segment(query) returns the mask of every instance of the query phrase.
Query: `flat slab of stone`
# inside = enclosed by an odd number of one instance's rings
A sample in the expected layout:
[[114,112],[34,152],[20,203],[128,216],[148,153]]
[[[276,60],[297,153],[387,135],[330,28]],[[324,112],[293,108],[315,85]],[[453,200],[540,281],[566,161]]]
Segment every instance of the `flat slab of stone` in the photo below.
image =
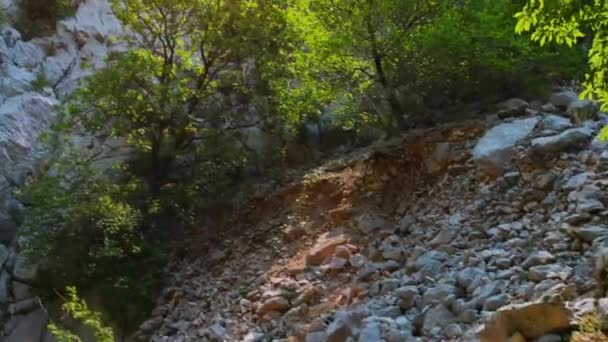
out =
[[524,303],[524,304],[505,306],[497,311],[492,321],[485,324],[478,334],[480,342],[486,342],[507,341],[510,336],[517,332],[523,335],[526,339],[531,340],[538,338],[546,334],[554,332],[558,332],[569,328],[570,322],[570,312],[563,303]]
[[488,131],[479,141],[474,148],[472,153],[473,159],[480,164],[487,165],[502,169],[509,161],[517,143],[529,136],[539,122],[539,118],[534,117],[530,118],[515,120],[511,122],[499,124]]
[[572,128],[574,129],[569,129],[557,135],[546,137],[542,137],[532,140],[531,147],[532,152],[537,155],[548,156],[550,157],[555,156],[562,152],[568,151],[579,150],[583,148],[589,144],[592,138],[592,134],[588,129],[582,128]]

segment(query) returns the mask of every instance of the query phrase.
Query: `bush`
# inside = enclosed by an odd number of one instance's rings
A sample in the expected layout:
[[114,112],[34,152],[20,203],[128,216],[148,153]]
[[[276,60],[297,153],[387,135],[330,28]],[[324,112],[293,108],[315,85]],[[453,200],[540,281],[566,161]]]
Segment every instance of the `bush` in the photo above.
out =
[[[61,308],[69,315],[85,326],[92,330],[93,334],[98,342],[115,342],[114,332],[111,328],[104,326],[100,314],[91,310],[83,299],[79,298],[77,291],[75,287],[66,287],[66,293],[68,298],[64,299],[64,303]],[[82,342],[81,338],[68,330],[60,328],[57,324],[51,322],[48,326],[49,330],[58,342]]]
[[26,255],[43,264],[40,279],[42,289],[63,288],[68,285],[74,285],[85,290],[100,294],[111,319],[121,323],[123,329],[130,330],[151,309],[160,284],[162,257],[160,250],[145,238],[142,210],[136,206],[139,188],[135,182],[123,183],[119,180],[96,172],[85,159],[72,156],[62,158],[47,172],[37,179],[29,182],[18,194],[27,207],[27,213],[19,233]]
[[45,72],[43,71],[39,71],[36,75],[36,77],[32,83],[31,85],[33,90],[37,91],[38,92],[42,91],[45,87],[50,86],[50,82],[47,77]]
[[27,40],[37,37],[44,36],[51,34],[55,31],[57,20],[74,15],[79,6],[80,0],[21,0],[20,5],[20,14],[16,24],[17,29],[20,31],[24,39]]
[[489,99],[493,101],[504,97],[528,95],[533,96],[543,95],[548,83],[566,79],[576,78],[585,71],[584,51],[556,46],[548,48],[540,48],[526,38],[516,34],[514,30],[515,20],[513,16],[521,7],[516,1],[504,0],[472,0],[462,7],[457,7],[447,12],[433,24],[415,34],[409,47],[409,51],[400,68],[399,83],[403,85],[406,94],[416,93],[421,96],[425,106],[433,108],[444,107],[458,103]]

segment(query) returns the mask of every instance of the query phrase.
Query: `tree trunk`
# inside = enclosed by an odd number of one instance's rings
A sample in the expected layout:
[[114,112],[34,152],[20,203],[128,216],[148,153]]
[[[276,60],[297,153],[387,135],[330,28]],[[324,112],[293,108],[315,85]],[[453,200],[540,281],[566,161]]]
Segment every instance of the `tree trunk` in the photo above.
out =
[[151,149],[150,154],[151,167],[151,171],[149,184],[149,189],[152,196],[156,198],[160,196],[161,192],[162,184],[164,180],[166,171],[165,170],[165,166],[162,159],[162,145],[163,135],[161,131],[158,136],[153,137]]
[[371,53],[374,63],[377,80],[383,88],[384,95],[388,103],[393,119],[397,125],[398,129],[402,130],[407,129],[407,125],[403,117],[403,111],[400,103],[387,79],[384,69],[383,62],[383,57],[379,50],[376,39],[375,32],[370,19],[368,16],[367,23],[367,28],[371,45]]

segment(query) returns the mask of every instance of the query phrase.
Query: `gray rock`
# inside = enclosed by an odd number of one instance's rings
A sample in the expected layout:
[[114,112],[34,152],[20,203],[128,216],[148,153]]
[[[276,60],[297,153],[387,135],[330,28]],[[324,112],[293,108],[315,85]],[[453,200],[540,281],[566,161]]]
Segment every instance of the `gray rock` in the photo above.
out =
[[495,280],[476,288],[473,292],[472,296],[477,307],[482,308],[487,300],[491,297],[498,294],[503,290],[505,286],[505,281]]
[[456,284],[461,287],[467,289],[474,283],[478,280],[482,278],[487,276],[485,271],[478,268],[470,267],[457,273],[456,278]]
[[568,197],[576,200],[576,207],[577,213],[592,213],[600,211],[605,208],[604,204],[601,202],[605,200],[605,195],[603,191],[598,187],[594,185],[585,185],[581,190],[575,193],[571,193]]
[[579,122],[594,119],[596,118],[599,112],[599,108],[598,104],[589,100],[577,100],[569,104],[567,111],[568,115],[569,115],[573,118]]
[[399,307],[395,306],[390,306],[377,310],[374,311],[374,314],[380,317],[396,318],[402,315],[401,310]]
[[518,98],[512,98],[498,105],[499,110],[497,114],[499,118],[503,118],[512,117],[522,116],[526,114],[526,110],[529,106],[528,102]]
[[366,213],[356,217],[355,222],[360,231],[366,234],[370,234],[376,232],[392,231],[392,224],[383,217],[375,214]]
[[537,177],[536,178],[534,182],[534,186],[539,189],[546,189],[553,185],[553,184],[557,178],[556,174],[552,172],[548,172],[543,174],[542,174]]
[[437,327],[444,328],[456,321],[456,317],[443,305],[441,304],[434,307],[427,311],[424,317],[422,328],[422,332],[426,335],[430,335],[433,329]]
[[48,320],[48,316],[44,310],[40,309],[32,312],[19,320],[16,327],[10,334],[6,340],[6,342],[39,342],[45,334],[46,327]]
[[400,261],[405,257],[405,249],[403,244],[400,238],[396,235],[392,235],[384,239],[380,247],[383,259]]
[[552,104],[552,103],[549,103],[542,105],[540,109],[542,110],[540,111],[551,113],[557,112],[558,110],[555,105]]
[[426,290],[422,297],[423,303],[427,305],[432,304],[443,303],[441,304],[447,305],[446,301],[450,296],[454,296],[458,297],[459,292],[457,288],[452,285],[448,284],[439,284],[434,287],[432,287]]
[[586,242],[592,243],[596,239],[608,235],[608,228],[601,226],[590,226],[588,227],[576,227],[572,228],[573,234],[582,240]]
[[555,262],[556,258],[552,254],[547,251],[539,251],[532,254],[523,262],[522,266],[527,268],[530,267],[541,265],[548,264]]
[[526,119],[520,119],[507,123],[503,123],[487,131],[474,148],[472,153],[473,159],[482,166],[488,166],[492,168],[502,169],[507,166],[510,159],[518,142],[529,136],[537,124],[539,120],[538,118],[528,118]]
[[0,245],[0,268],[2,268],[7,261],[9,257],[9,251],[7,247],[1,244]]
[[554,131],[560,132],[573,126],[572,122],[567,118],[560,116],[551,114],[546,116],[541,120],[540,125],[541,129],[549,130]]
[[361,330],[358,341],[361,342],[376,342],[382,340],[382,332],[380,324],[376,322],[372,322],[365,324]]
[[531,145],[531,150],[533,154],[544,156],[553,157],[562,152],[578,150],[583,148],[588,145],[592,138],[591,132],[587,129],[581,128],[572,128],[574,129],[569,129],[555,136],[544,137],[533,139]]
[[494,311],[507,304],[509,299],[509,296],[505,294],[501,294],[499,295],[493,296],[487,299],[484,304],[483,309],[486,311]]
[[230,339],[230,337],[225,327],[218,323],[215,323],[206,329],[206,334],[208,338],[212,341],[225,341]]
[[394,291],[394,295],[395,294],[399,300],[400,309],[407,310],[415,306],[416,300],[420,297],[418,288],[415,286],[405,286],[399,288]]
[[16,259],[15,264],[13,271],[13,276],[18,280],[26,283],[30,283],[34,281],[37,275],[39,266],[35,263],[28,257],[23,254],[18,254]]
[[445,245],[451,243],[454,238],[456,237],[457,233],[457,231],[453,228],[443,228],[428,244],[432,247],[437,247],[443,245]]
[[553,93],[550,99],[550,103],[554,105],[555,107],[568,108],[571,103],[576,101],[580,98],[578,96],[575,92],[571,91],[561,91],[563,92]]
[[569,278],[572,273],[572,268],[558,264],[550,264],[544,265],[537,266],[530,268],[528,275],[528,279],[531,281],[538,282],[542,281],[546,279],[560,279],[564,281]]
[[17,301],[19,301],[27,299],[32,297],[33,296],[29,285],[17,281],[13,281],[12,284],[12,290],[13,298]]
[[460,338],[463,334],[463,330],[461,326],[459,324],[455,323],[451,323],[445,328],[444,333],[447,337],[451,339],[455,339]]
[[567,179],[565,183],[562,187],[563,190],[569,191],[574,190],[586,184],[590,177],[590,173],[586,172],[584,172],[575,175]]
[[360,268],[364,266],[367,262],[367,258],[360,254],[353,254],[349,259],[349,264],[355,268]]

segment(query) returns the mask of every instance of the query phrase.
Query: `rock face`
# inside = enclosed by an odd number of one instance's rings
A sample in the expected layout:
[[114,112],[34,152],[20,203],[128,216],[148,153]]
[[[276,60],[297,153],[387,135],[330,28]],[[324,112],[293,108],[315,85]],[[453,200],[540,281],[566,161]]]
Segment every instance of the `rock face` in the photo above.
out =
[[473,159],[482,165],[502,169],[507,165],[514,151],[516,144],[530,135],[538,122],[538,118],[527,118],[511,121],[513,122],[503,123],[489,130],[480,140],[472,151]]
[[[22,186],[28,174],[36,174],[44,163],[48,154],[39,138],[42,132],[47,132],[56,118],[56,107],[64,97],[75,89],[79,81],[105,65],[105,58],[109,52],[124,49],[124,45],[112,43],[110,36],[121,35],[123,30],[106,0],[78,1],[79,7],[74,16],[57,22],[57,31],[51,36],[40,37],[25,41],[17,30],[9,26],[19,10],[19,2],[14,0],[0,0],[0,10],[7,15],[8,22],[0,27],[0,244],[0,263],[3,267],[0,271],[0,301],[2,305],[0,321],[0,340],[13,342],[38,341],[53,341],[46,333],[47,315],[33,299],[29,286],[36,280],[37,266],[31,264],[13,249],[4,247],[13,245],[21,205],[13,196],[13,188]],[[10,310],[4,310],[6,303]]]

